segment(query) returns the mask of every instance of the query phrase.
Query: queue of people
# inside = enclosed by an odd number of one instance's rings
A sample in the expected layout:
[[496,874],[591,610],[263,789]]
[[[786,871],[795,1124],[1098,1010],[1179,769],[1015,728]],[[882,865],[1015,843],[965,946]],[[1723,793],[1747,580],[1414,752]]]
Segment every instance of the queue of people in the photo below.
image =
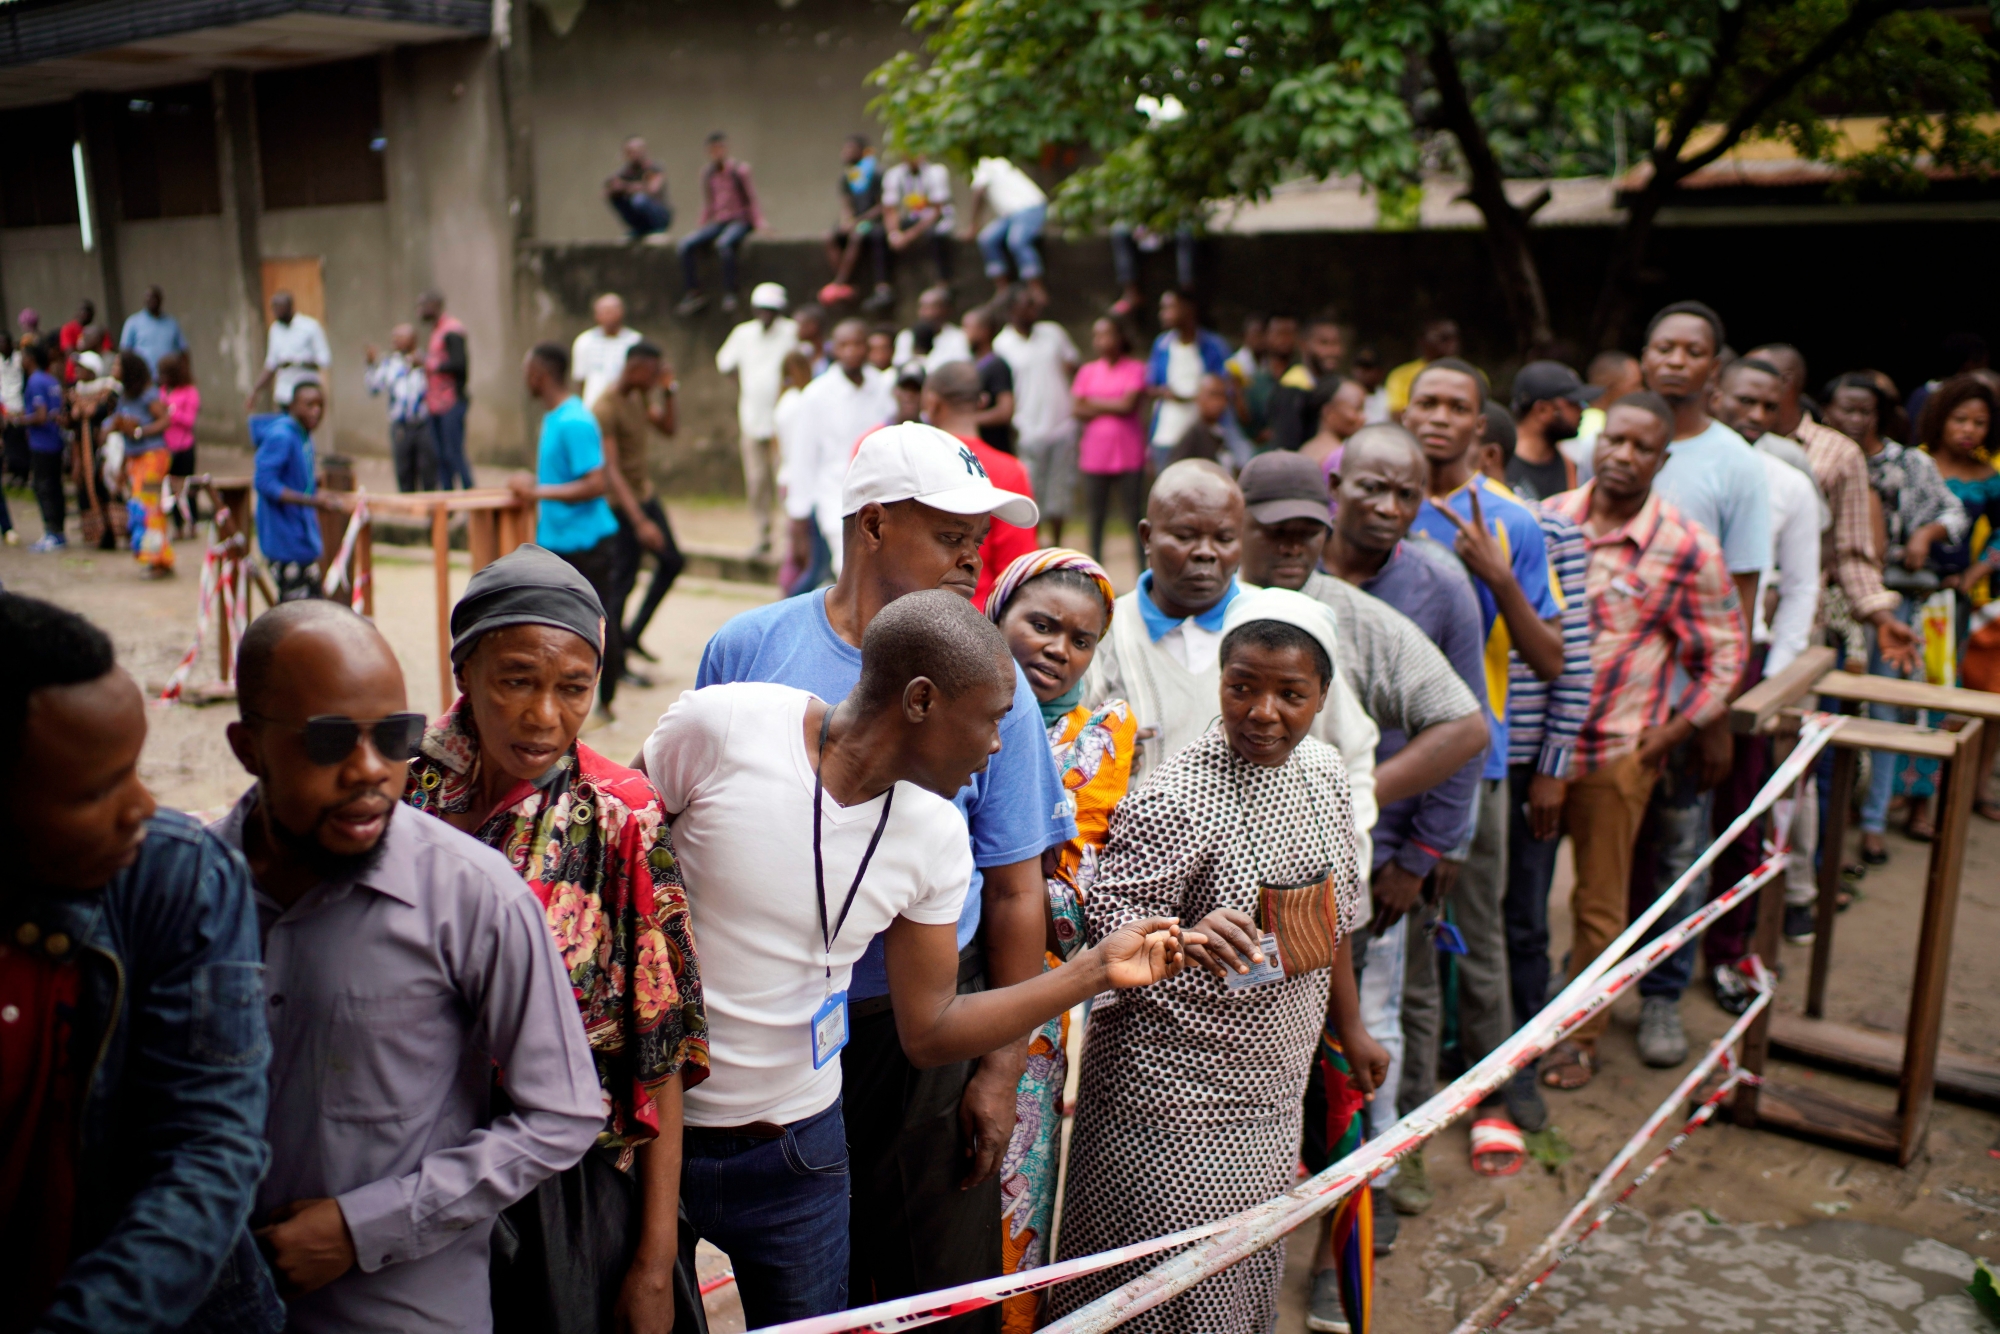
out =
[[[0,1031],[16,1116],[0,1164],[20,1327],[702,1329],[692,1250],[704,1238],[727,1252],[752,1327],[921,1293],[1137,1242],[1252,1206],[1381,1132],[1530,1019],[1747,806],[1775,757],[1726,730],[1728,701],[1823,638],[1871,670],[1982,682],[2000,484],[1986,458],[1996,393],[1977,369],[1929,385],[1914,428],[1873,372],[1838,376],[1814,419],[1803,356],[1785,344],[1732,353],[1719,312],[1689,300],[1659,310],[1630,362],[1527,365],[1503,403],[1443,323],[1384,381],[1400,404],[1382,419],[1332,320],[1308,326],[1303,361],[1275,319],[1247,371],[1178,294],[1148,362],[1115,317],[1097,321],[1086,365],[1028,285],[957,323],[968,354],[932,363],[949,305],[878,366],[866,322],[840,321],[822,349],[762,286],[718,362],[741,382],[739,423],[791,521],[792,595],[729,620],[629,768],[585,745],[676,565],[645,451],[674,425],[672,372],[609,296],[576,346],[537,345],[522,377],[545,410],[536,468],[509,483],[539,508],[538,539],[479,571],[450,616],[456,701],[434,721],[409,711],[395,655],[367,621],[311,595],[318,555],[312,437],[325,394],[306,377],[259,427],[259,531],[285,599],[240,644],[232,750],[254,783],[212,828],[157,808],[137,776],[145,712],[101,631],[46,603],[0,594],[10,654],[0,741],[28,869],[7,902],[0,989],[32,1022]],[[1485,1179],[1518,1173],[1550,1107],[1615,1064],[1600,1014],[1477,1109],[1469,1165]],[[1130,1322],[1159,1331],[1268,1330],[1285,1269],[1276,1246]],[[1039,544],[1043,492],[1083,476],[1097,547],[1111,490],[1130,500],[1141,574],[1121,595],[1095,554]],[[1380,1255],[1437,1196],[1420,1149],[1343,1206]],[[1682,1066],[1693,944],[1645,979],[1635,1050],[1646,1065]],[[951,1320],[957,1330],[1028,1331],[1137,1275],[1142,1260]],[[1855,876],[1881,861],[1890,802],[1920,835],[1929,775],[1876,758]],[[1309,1328],[1346,1329],[1365,1279],[1331,1221],[1315,1242]],[[1705,980],[1726,1010],[1748,1005],[1748,913],[1707,934]],[[1799,801],[1783,932],[1810,940],[1817,823]],[[1758,826],[1667,917],[1675,921],[1756,863]],[[1548,904],[1561,839],[1574,846],[1570,939],[1551,941]],[[165,434],[134,354],[116,406],[131,430]],[[103,1151],[105,1125],[172,1146],[141,1163]],[[1931,597],[1946,592],[1960,650],[1940,664]],[[635,629],[625,611],[647,549],[661,570]],[[1065,1169],[1060,1092],[1077,1061],[1080,1095]],[[89,1074],[57,1056],[80,1039],[109,1054]],[[167,1088],[146,1071],[157,1049],[175,1053]]]

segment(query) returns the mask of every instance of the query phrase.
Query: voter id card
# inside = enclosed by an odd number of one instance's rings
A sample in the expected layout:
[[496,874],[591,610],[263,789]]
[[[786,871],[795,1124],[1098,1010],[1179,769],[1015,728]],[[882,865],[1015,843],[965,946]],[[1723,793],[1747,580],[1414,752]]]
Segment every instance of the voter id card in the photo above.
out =
[[1259,987],[1283,980],[1285,976],[1276,935],[1267,932],[1259,943],[1264,956],[1264,963],[1250,963],[1248,973],[1238,973],[1232,970],[1225,970],[1225,980],[1230,990],[1241,990]]
[[836,1056],[849,1040],[847,994],[844,989],[830,995],[812,1018],[810,1031],[814,1069],[819,1069]]

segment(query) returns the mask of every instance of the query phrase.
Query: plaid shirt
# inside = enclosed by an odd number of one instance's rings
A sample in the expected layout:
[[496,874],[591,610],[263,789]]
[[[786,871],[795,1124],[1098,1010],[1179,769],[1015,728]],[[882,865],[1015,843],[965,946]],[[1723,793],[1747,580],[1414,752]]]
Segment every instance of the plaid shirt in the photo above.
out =
[[[1739,600],[1716,539],[1655,494],[1630,521],[1603,536],[1586,536],[1589,557],[1587,588],[1595,679],[1590,710],[1575,748],[1571,778],[1602,767],[1636,747],[1640,733],[1678,712],[1700,726],[1720,716],[1744,665],[1746,647]],[[1587,520],[1594,482],[1546,501],[1544,509],[1583,528]]]
[[380,359],[366,371],[364,381],[371,397],[387,393],[389,418],[392,423],[424,422],[429,415],[426,403],[427,375],[421,364],[411,357],[392,351]]
[[1542,682],[1516,651],[1510,656],[1507,713],[1509,766],[1534,765],[1537,772],[1561,779],[1569,774],[1574,746],[1589,713],[1594,677],[1591,649],[1591,620],[1587,589],[1589,554],[1584,534],[1578,525],[1548,509],[1545,504],[1532,504],[1546,542],[1552,585],[1561,604],[1562,670],[1554,682]]
[[1832,513],[1832,526],[1822,537],[1822,569],[1844,592],[1856,620],[1865,621],[1878,611],[1899,607],[1902,598],[1884,586],[1881,575],[1881,554],[1876,551],[1873,522],[1868,501],[1870,488],[1866,458],[1858,444],[1839,432],[1803,416],[1792,436],[1806,447],[1811,470]]

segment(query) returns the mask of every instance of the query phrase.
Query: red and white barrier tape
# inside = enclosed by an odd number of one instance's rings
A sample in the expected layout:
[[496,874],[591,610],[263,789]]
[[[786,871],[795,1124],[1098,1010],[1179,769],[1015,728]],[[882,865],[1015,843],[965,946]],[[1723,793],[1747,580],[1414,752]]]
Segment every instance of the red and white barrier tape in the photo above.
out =
[[[356,547],[360,533],[369,521],[365,487],[355,491],[355,503],[338,552],[326,568],[322,580],[322,593],[330,599],[345,580],[345,572]],[[357,576],[350,590],[352,609],[359,614],[364,606],[365,576]]]
[[1089,1334],[1113,1328],[1257,1252],[1334,1205],[1485,1100],[1519,1071],[1634,985],[1638,979],[1784,870],[1789,851],[1781,841],[1758,867],[1726,892],[1626,958],[1642,937],[1737,838],[1796,783],[1843,722],[1836,714],[1807,714],[1792,753],[1726,831],[1541,1012],[1470,1070],[1386,1132],[1283,1195],[1211,1224],[1134,1245],[920,1295],[769,1327],[757,1334],[827,1334],[905,1329],[928,1324],[1192,1242],[1197,1244],[1138,1278],[1044,1328],[1050,1334]]
[[[234,589],[230,587],[234,575],[242,564],[241,553],[246,543],[240,533],[223,542],[217,542],[215,536],[219,525],[227,520],[228,509],[218,509],[209,527],[209,539],[203,560],[194,641],[177,664],[158,698],[161,704],[177,702],[183,698],[186,684],[201,653],[217,598],[221,595],[232,631],[236,629],[236,618],[232,612]],[[229,677],[225,667],[224,680]]]
[[[1750,957],[1759,995],[1619,1150],[1561,1222],[1495,1291],[1454,1329],[1453,1334],[1471,1334],[1498,1327],[1539,1291],[1551,1274],[1646,1181],[1738,1084],[1751,1077],[1736,1066],[1733,1049],[1772,1000],[1773,979],[1760,960]],[[1727,1076],[1678,1135],[1582,1233],[1564,1241],[1607,1192],[1639,1152],[1720,1063]]]

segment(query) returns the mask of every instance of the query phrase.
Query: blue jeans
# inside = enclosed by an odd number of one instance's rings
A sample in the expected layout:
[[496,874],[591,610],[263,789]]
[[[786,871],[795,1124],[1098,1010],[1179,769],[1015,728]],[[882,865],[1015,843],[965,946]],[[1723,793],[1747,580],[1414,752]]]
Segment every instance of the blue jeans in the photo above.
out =
[[[1656,782],[1636,841],[1628,909],[1628,921],[1642,913],[1689,868],[1713,838],[1713,790],[1697,792],[1700,769],[1699,742],[1691,739],[1672,751],[1660,779]],[[1641,997],[1665,996],[1677,1001],[1691,981],[1699,940],[1690,940],[1640,980]],[[1709,873],[1705,871],[1640,939],[1642,946],[1660,937],[1707,903]]]
[[1046,205],[1036,205],[996,219],[979,232],[977,242],[985,263],[986,275],[1000,280],[1008,275],[1008,254],[1011,253],[1019,278],[1029,280],[1041,277],[1044,268],[1035,244],[1044,229],[1047,212]]
[[837,1101],[825,1111],[783,1127],[775,1137],[689,1127],[685,1130],[681,1190],[686,1222],[681,1237],[682,1254],[691,1258],[696,1240],[707,1239],[730,1257],[748,1326],[752,1329],[846,1309],[849,1266],[848,1150],[841,1103]]
[[672,211],[663,200],[647,195],[622,195],[609,198],[611,205],[629,229],[632,239],[636,240],[645,236],[666,231],[671,223]]
[[460,489],[474,490],[475,482],[465,451],[465,424],[469,405],[462,400],[432,418],[440,489],[453,489],[455,479]]
[[678,249],[683,269],[685,290],[691,293],[700,288],[697,266],[698,251],[713,244],[719,259],[724,290],[733,293],[738,289],[737,251],[752,229],[746,222],[728,221],[708,224],[689,234],[680,241]]
[[1537,840],[1524,810],[1536,771],[1532,763],[1510,765],[1508,809],[1509,833],[1507,880],[1503,911],[1508,946],[1511,1028],[1517,1031],[1546,1005],[1550,991],[1548,904],[1561,837]]

